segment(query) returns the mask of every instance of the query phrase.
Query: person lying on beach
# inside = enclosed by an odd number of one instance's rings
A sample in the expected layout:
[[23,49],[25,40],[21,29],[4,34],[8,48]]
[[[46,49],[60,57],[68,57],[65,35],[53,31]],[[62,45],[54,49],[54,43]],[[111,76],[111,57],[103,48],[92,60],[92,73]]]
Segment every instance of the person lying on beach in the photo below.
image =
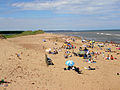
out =
[[72,69],[72,66],[68,66],[67,68],[64,68],[64,70],[68,70]]
[[111,48],[105,48],[105,52],[111,52]]
[[81,74],[81,70],[80,72],[79,67],[77,67],[73,66],[72,70],[74,70],[79,74]]
[[85,69],[90,70],[95,70],[95,68],[91,68],[89,65],[88,68],[84,67]]
[[80,47],[79,50],[80,52],[82,49],[82,47]]
[[89,45],[87,45],[88,48],[93,48]]
[[88,51],[88,50],[85,46],[84,51]]
[[3,78],[0,82],[0,85],[4,83],[11,83],[6,81],[4,81]]
[[55,48],[53,52],[51,51],[49,51],[49,54],[58,54],[58,52]]
[[95,68],[90,68],[92,67],[88,66],[88,70],[95,70]]
[[64,70],[72,70],[70,69],[74,70],[79,74],[81,74],[82,71],[79,70],[79,67],[73,66],[68,66],[68,68],[64,68]]
[[72,57],[73,56],[69,53],[65,53],[64,56],[64,58]]
[[74,50],[71,52],[75,55],[73,56],[78,56],[78,54],[74,52]]
[[20,59],[21,61],[20,54],[17,54],[16,52],[16,54],[19,60]]
[[65,53],[71,53],[71,52],[67,50]]
[[91,54],[89,52],[87,56],[89,58],[91,58]]
[[84,54],[83,57],[85,59],[87,59],[87,54]]
[[96,61],[91,59],[90,57],[87,61],[86,59],[85,62],[92,63],[96,63]]
[[58,54],[58,51],[55,49],[53,52],[53,54]]

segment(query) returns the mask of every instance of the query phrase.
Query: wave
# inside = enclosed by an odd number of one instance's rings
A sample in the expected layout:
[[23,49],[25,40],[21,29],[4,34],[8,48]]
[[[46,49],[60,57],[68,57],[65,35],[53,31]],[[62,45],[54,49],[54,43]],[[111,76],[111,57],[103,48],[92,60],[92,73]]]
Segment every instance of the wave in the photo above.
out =
[[104,34],[107,35],[113,35],[111,34]]
[[120,36],[120,34],[115,34],[115,36]]

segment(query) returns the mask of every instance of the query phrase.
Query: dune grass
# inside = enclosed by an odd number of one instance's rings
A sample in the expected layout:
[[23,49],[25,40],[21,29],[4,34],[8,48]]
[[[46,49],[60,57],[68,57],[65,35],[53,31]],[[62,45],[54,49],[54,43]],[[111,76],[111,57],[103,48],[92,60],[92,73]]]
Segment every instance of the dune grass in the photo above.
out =
[[45,32],[42,30],[38,30],[36,31],[25,31],[19,34],[6,35],[3,36],[6,38],[11,38],[23,36],[30,35],[41,34]]

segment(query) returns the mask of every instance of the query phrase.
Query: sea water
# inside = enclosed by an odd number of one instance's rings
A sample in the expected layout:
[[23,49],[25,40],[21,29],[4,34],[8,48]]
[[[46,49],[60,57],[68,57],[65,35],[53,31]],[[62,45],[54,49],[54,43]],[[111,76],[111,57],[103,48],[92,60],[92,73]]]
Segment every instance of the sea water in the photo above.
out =
[[110,30],[105,31],[101,30],[102,31],[96,31],[98,30],[94,31],[77,31],[67,32],[69,31],[65,32],[67,31],[60,32],[56,31],[57,32],[51,32],[53,33],[66,35],[71,36],[75,36],[83,38],[89,40],[102,41],[102,42],[109,41],[114,41],[116,43],[120,43],[120,30],[114,31],[116,30],[112,30],[108,31]]

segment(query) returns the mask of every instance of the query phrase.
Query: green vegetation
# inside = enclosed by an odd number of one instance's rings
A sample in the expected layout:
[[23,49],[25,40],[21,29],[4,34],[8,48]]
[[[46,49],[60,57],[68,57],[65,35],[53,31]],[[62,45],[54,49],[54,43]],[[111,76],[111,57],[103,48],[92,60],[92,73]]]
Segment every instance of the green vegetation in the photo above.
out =
[[3,36],[6,38],[12,38],[22,36],[30,35],[41,34],[45,32],[41,30],[36,30],[38,31],[25,31],[19,34],[6,35]]

